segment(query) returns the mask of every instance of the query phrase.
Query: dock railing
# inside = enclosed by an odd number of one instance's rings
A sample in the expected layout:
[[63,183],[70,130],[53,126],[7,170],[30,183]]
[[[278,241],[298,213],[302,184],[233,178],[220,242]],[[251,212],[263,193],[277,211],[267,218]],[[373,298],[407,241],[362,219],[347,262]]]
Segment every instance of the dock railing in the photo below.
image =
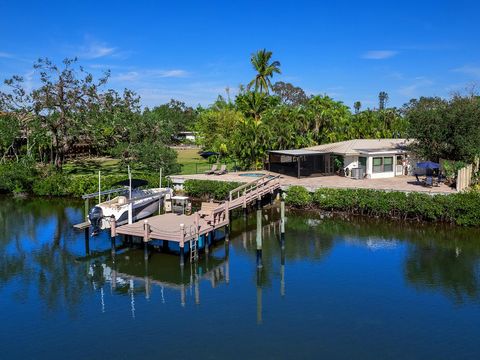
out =
[[229,192],[229,197],[230,209],[237,208],[241,203],[244,207],[254,199],[259,198],[267,193],[272,192],[280,187],[280,175],[273,176],[268,174],[261,177],[256,180],[242,185],[234,189]]

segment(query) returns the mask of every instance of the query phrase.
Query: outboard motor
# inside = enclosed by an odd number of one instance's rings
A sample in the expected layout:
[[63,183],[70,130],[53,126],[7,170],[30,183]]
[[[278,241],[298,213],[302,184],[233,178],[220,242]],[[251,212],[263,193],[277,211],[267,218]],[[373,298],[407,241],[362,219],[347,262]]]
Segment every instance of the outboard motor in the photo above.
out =
[[103,212],[101,208],[97,206],[94,206],[90,211],[88,216],[90,223],[92,227],[92,236],[96,235],[100,232],[101,228],[101,223],[103,216]]

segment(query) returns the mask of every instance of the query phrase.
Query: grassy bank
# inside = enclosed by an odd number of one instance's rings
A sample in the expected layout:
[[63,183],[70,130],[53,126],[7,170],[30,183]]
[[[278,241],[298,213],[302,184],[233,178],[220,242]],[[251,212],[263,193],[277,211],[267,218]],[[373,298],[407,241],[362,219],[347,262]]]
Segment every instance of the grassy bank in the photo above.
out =
[[374,217],[435,222],[444,222],[467,226],[480,226],[480,193],[475,191],[445,195],[432,195],[421,193],[387,192],[374,190],[360,189],[319,189],[312,193],[300,186],[291,186],[287,192],[286,202],[291,207],[303,209],[307,208],[333,212],[341,212]]

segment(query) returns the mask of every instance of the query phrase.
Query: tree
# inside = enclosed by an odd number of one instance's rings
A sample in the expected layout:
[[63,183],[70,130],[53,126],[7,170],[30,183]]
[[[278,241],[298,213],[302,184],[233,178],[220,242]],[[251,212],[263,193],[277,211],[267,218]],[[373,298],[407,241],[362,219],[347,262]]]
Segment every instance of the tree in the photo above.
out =
[[347,136],[347,128],[351,115],[349,108],[340,101],[336,101],[327,96],[315,96],[308,100],[306,107],[306,119],[309,123],[309,127],[313,137],[318,144],[327,143],[345,140]]
[[462,96],[457,95],[448,100],[437,98],[429,98],[423,97],[418,100],[414,99],[404,106],[403,111],[408,122],[408,134],[413,141],[411,148],[421,158],[437,161],[441,158],[458,161],[471,162],[480,154],[480,126],[479,122],[480,116],[480,98],[474,95]]
[[272,52],[265,49],[258,51],[251,55],[251,63],[253,67],[257,73],[254,79],[248,84],[248,88],[254,86],[255,92],[265,93],[268,94],[270,89],[272,85],[270,79],[273,77],[274,73],[280,74],[280,61],[272,61],[271,63]]
[[355,115],[356,114],[358,114],[359,113],[362,106],[361,102],[360,101],[356,101],[354,104]]
[[85,129],[85,124],[88,119],[84,116],[97,106],[100,99],[99,88],[107,82],[109,73],[95,82],[92,74],[85,72],[82,67],[75,67],[77,59],[65,59],[61,69],[48,59],[39,59],[34,65],[34,69],[39,71],[41,87],[32,91],[32,97],[35,114],[41,121],[42,125],[48,130],[51,136],[51,145],[56,166],[61,167],[69,150],[76,141],[80,140]]
[[258,92],[260,93],[249,91],[238,95],[235,101],[238,109],[247,117],[253,118],[255,122],[260,122],[262,114],[269,108],[277,105],[279,101],[278,98],[272,97],[264,93]]
[[296,87],[290,83],[280,82],[273,83],[272,89],[273,93],[279,97],[282,103],[291,106],[295,106],[304,105],[308,101],[308,97],[304,91],[304,90],[299,87]]
[[163,143],[168,144],[172,143],[179,132],[193,130],[194,128],[197,117],[197,113],[193,108],[189,107],[183,102],[172,99],[169,103],[155,107],[151,110],[146,108],[143,114],[142,124],[148,127],[142,130],[152,132],[152,135],[162,140]]
[[379,110],[384,110],[389,99],[388,93],[384,91],[381,91],[378,96],[379,100]]

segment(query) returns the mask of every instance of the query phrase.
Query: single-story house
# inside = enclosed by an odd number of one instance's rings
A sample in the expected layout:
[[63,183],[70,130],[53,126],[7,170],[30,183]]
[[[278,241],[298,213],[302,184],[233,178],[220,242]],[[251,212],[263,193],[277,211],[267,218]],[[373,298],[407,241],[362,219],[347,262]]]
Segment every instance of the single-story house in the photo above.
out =
[[320,145],[294,150],[270,150],[267,167],[269,171],[292,176],[301,177],[333,175],[340,164],[346,176],[356,178],[384,178],[410,174],[413,169],[410,163],[414,160],[409,158],[406,148],[408,141],[404,139],[357,139]]

